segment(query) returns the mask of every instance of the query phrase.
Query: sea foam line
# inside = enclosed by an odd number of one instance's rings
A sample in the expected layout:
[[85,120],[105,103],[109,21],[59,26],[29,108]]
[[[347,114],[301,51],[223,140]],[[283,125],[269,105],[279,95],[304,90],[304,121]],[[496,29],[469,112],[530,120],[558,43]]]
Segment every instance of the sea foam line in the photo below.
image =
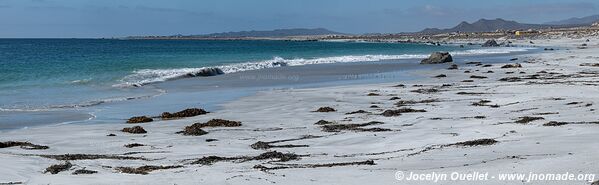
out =
[[[286,59],[279,57],[275,57],[272,59],[263,61],[242,63],[210,67],[190,68],[160,69],[144,69],[133,71],[133,73],[121,79],[121,83],[113,85],[115,87],[137,87],[149,84],[173,80],[193,76],[203,70],[217,68],[221,70],[225,73],[233,73],[245,71],[287,66],[298,66],[316,64],[345,63],[358,62],[372,62],[388,60],[415,59],[427,58],[429,54],[403,54],[401,55],[354,55],[327,57],[308,59],[300,58],[290,59]],[[513,52],[524,52],[533,48],[501,47],[503,48],[493,48],[477,49],[449,52],[453,55],[458,56],[470,56],[488,54],[505,54]]]

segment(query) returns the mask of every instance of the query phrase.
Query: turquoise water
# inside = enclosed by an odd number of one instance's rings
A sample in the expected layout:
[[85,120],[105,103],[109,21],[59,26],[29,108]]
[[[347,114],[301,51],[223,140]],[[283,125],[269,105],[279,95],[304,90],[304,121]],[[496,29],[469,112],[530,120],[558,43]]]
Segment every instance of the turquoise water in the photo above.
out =
[[[400,62],[404,59],[414,59],[423,58],[434,51],[448,51],[457,56],[479,55],[493,53],[506,53],[523,50],[520,48],[494,48],[486,49],[475,46],[463,48],[450,45],[438,46],[419,44],[392,43],[338,42],[264,41],[215,41],[193,40],[122,40],[100,39],[0,39],[0,114],[7,116],[16,115],[15,112],[47,111],[61,111],[91,107],[105,103],[147,99],[171,93],[154,85],[182,78],[188,78],[188,74],[197,72],[207,67],[217,67],[227,74],[287,66],[301,66],[319,64],[393,61]],[[205,78],[195,77],[199,80],[218,80],[219,78]],[[219,85],[219,81],[214,81],[209,85]]]

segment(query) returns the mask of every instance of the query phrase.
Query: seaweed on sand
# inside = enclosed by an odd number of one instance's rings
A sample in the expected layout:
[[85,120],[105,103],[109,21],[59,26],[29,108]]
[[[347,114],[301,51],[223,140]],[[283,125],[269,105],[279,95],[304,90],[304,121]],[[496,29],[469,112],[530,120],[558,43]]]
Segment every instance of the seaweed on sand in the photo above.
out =
[[132,148],[137,147],[146,146],[146,145],[138,143],[132,143],[124,145],[124,147],[128,148]]
[[44,173],[57,174],[63,171],[69,170],[73,165],[70,162],[66,161],[65,163],[61,164],[55,164],[48,167],[46,169]]
[[18,146],[23,149],[32,150],[42,150],[49,149],[49,147],[47,146],[33,144],[29,142],[15,141],[8,141],[4,142],[0,142],[0,148],[6,148]]
[[268,167],[267,167],[263,165],[256,165],[252,168],[262,171],[266,171],[283,169],[298,168],[314,168],[331,167],[346,166],[367,165],[376,165],[376,163],[372,160],[365,160],[367,161],[346,162],[334,163],[314,164],[275,164],[280,166]]
[[56,155],[36,155],[34,156],[39,156],[45,158],[68,161],[81,160],[90,160],[103,159],[124,160],[147,160],[146,158],[140,157],[123,156],[119,155],[115,155],[95,154],[58,154]]
[[357,110],[359,111],[355,111],[347,113],[346,114],[346,115],[355,114],[365,114],[370,113],[370,112],[363,110]]
[[80,169],[75,171],[71,174],[75,175],[88,174],[94,174],[99,172],[91,170],[84,169]]
[[386,116],[384,117],[389,117],[398,116],[402,114],[403,113],[411,113],[426,112],[426,110],[421,109],[403,108],[399,108],[401,109],[392,110],[388,110],[384,111],[381,115]]
[[520,117],[519,120],[515,121],[516,123],[525,124],[538,120],[542,120],[545,118],[541,117],[537,117],[523,116],[525,117]]
[[399,107],[404,106],[418,104],[424,104],[428,103],[439,102],[439,100],[437,99],[427,99],[423,100],[401,100],[394,104]]
[[259,141],[249,146],[254,149],[261,149],[280,148],[285,148],[304,147],[310,147],[307,145],[290,145],[292,144],[286,145],[273,145],[271,144],[278,143],[291,141],[295,141],[309,139],[320,138],[323,136],[306,135],[298,138],[288,139],[287,139],[271,141],[267,142]]
[[242,162],[256,160],[264,160],[277,159],[274,161],[279,162],[284,162],[292,160],[296,160],[300,159],[301,155],[299,155],[292,153],[284,153],[276,151],[269,151],[256,156],[240,156],[232,157],[210,156],[206,156],[199,159],[197,159],[190,163],[191,164],[211,165],[217,162],[224,161],[235,161]]
[[441,149],[447,147],[455,146],[468,147],[481,146],[492,145],[498,143],[499,141],[492,139],[482,138],[484,139],[478,139],[460,142],[450,144],[440,145],[434,145],[426,147],[420,151],[408,154],[407,153],[407,157],[416,155],[433,150]]
[[145,175],[150,173],[148,172],[151,172],[156,170],[160,170],[171,169],[180,168],[184,167],[182,165],[166,166],[162,166],[144,165],[146,166],[136,167],[120,167],[114,168],[117,170],[121,172],[121,173],[138,174]]
[[559,126],[573,124],[599,124],[599,121],[595,121],[585,122],[587,121],[579,122],[563,122],[551,121],[542,125],[545,126]]
[[319,108],[315,111],[313,112],[335,112],[337,111],[333,108],[329,107],[321,107]]
[[427,94],[436,93],[440,92],[440,90],[433,88],[420,88],[422,89],[418,89],[410,91],[411,92],[419,93],[423,94]]
[[383,122],[373,121],[371,121],[371,122],[359,124],[329,124],[321,126],[321,127],[324,132],[339,132],[345,130],[360,132],[375,132],[392,131],[391,129],[381,128],[362,128],[364,127],[374,125],[384,124]]

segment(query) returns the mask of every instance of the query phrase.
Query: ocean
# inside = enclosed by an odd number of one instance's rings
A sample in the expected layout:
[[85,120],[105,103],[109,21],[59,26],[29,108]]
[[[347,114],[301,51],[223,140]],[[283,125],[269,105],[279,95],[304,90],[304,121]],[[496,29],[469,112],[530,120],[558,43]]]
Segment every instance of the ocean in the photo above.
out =
[[[163,111],[178,111],[161,109],[174,109],[189,106],[200,106],[216,109],[217,104],[267,88],[293,88],[308,87],[315,84],[328,85],[346,84],[363,80],[364,74],[384,74],[397,71],[410,66],[399,66],[403,63],[413,63],[435,51],[448,51],[457,57],[470,57],[517,52],[526,52],[530,48],[482,48],[478,46],[467,46],[463,48],[456,45],[434,45],[403,43],[329,42],[254,40],[233,40],[227,41],[205,40],[129,40],[107,39],[0,39],[0,129],[10,129],[38,125],[64,123],[97,123],[122,120],[135,114],[158,114]],[[219,68],[226,74],[212,77],[190,77],[190,75],[206,68]],[[201,95],[204,99],[191,104],[187,97]],[[372,82],[379,82],[377,75],[367,78]],[[387,80],[407,77],[399,75]],[[337,75],[332,80],[326,76]]]

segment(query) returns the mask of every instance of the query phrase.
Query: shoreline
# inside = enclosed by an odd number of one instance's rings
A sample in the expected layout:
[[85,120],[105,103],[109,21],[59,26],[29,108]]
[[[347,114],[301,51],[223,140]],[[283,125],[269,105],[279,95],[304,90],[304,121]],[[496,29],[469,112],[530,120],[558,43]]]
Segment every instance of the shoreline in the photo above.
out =
[[[539,40],[534,43],[558,46],[566,49],[521,55],[517,60],[491,64],[483,57],[480,64],[460,64],[458,70],[436,69],[418,71],[424,78],[406,82],[393,82],[310,88],[275,89],[240,98],[223,104],[223,109],[203,115],[184,119],[154,121],[150,123],[128,124],[122,122],[86,125],[57,125],[2,132],[1,141],[24,141],[51,147],[45,150],[26,150],[18,147],[0,148],[0,163],[7,165],[1,171],[0,183],[15,182],[34,184],[104,183],[108,184],[165,183],[191,184],[200,182],[210,184],[260,184],[269,183],[302,184],[308,183],[321,184],[337,183],[346,184],[393,184],[400,183],[393,177],[397,171],[416,172],[486,171],[492,173],[510,173],[530,171],[548,173],[578,172],[597,173],[598,160],[595,154],[599,149],[593,141],[599,131],[596,124],[597,90],[599,75],[593,67],[579,65],[597,62],[599,48],[595,37],[586,49],[575,49],[583,40]],[[46,167],[65,161],[21,154],[68,154],[98,154],[146,158],[150,160],[94,159],[69,161],[75,166],[55,175],[43,172]],[[203,128],[208,133],[200,136],[186,136],[176,133],[192,123],[205,122],[212,119],[223,119],[242,122],[240,126]],[[146,175],[125,173],[117,167],[139,167],[145,165],[173,167],[151,171]],[[253,158],[268,151],[294,155],[291,159],[281,158],[257,159]],[[146,134],[121,133],[119,129],[140,125],[147,130]],[[205,164],[189,163],[207,156],[226,158]],[[97,174],[72,175],[72,171],[81,169],[92,170]],[[269,143],[267,149],[250,147],[261,141]],[[313,112],[320,107],[332,107],[334,112]],[[503,68],[504,64],[520,63],[523,67]],[[122,146],[138,142],[144,146],[132,148]],[[491,181],[490,184],[509,184],[514,182]],[[552,121],[562,126],[543,126]],[[540,180],[529,184],[552,184]],[[452,184],[471,184],[466,180]],[[352,113],[360,110],[371,113]],[[431,184],[425,181],[413,184]],[[443,73],[446,77],[434,78]],[[575,182],[582,185],[591,182]],[[408,108],[398,112],[392,110]]]
[[[21,129],[14,126],[25,123],[25,127],[48,124],[47,122],[54,124],[62,124],[66,122],[78,124],[93,124],[117,121],[133,115],[153,115],[165,111],[174,110],[198,106],[207,107],[212,110],[217,107],[216,103],[221,103],[225,101],[213,101],[214,99],[203,99],[195,104],[185,103],[177,98],[172,93],[181,91],[186,92],[179,96],[203,96],[214,97],[213,93],[203,93],[199,94],[187,93],[190,89],[208,92],[221,89],[228,91],[236,87],[241,93],[230,92],[231,95],[224,99],[232,100],[242,96],[249,95],[261,90],[276,88],[298,88],[346,84],[359,84],[388,81],[395,79],[412,78],[407,75],[398,74],[400,71],[429,68],[434,66],[416,65],[418,59],[399,59],[397,60],[387,60],[364,62],[342,62],[311,65],[313,64],[286,66],[282,68],[277,67],[252,70],[207,77],[184,78],[151,84],[138,89],[145,94],[136,95],[132,98],[126,97],[97,100],[72,105],[72,108],[51,108],[47,110],[33,111],[18,111],[14,112],[6,111],[0,112],[0,116],[10,120],[11,124],[0,130],[13,129]],[[528,51],[511,51],[511,53],[494,53],[476,54],[471,51],[488,50],[519,50],[517,49],[495,48],[468,48],[462,51],[457,51],[460,56],[453,56],[461,58],[499,57],[514,54],[537,52],[526,47],[522,47]],[[64,117],[57,114],[73,114],[78,111],[80,115]],[[141,109],[135,108],[135,104],[146,105]],[[158,101],[157,99],[170,102],[170,105]],[[26,120],[17,120],[21,117],[31,117]],[[122,107],[115,111],[110,111],[114,107]],[[161,107],[160,110],[149,108],[151,107]],[[173,104],[178,102],[182,105],[177,106]],[[333,72],[338,69],[344,72]],[[258,81],[269,81],[264,84]],[[155,102],[153,105],[145,102]],[[10,116],[19,114],[24,116]],[[97,112],[98,108],[104,111]],[[376,79],[378,78],[391,78],[389,79]],[[280,79],[284,77],[291,79]]]

